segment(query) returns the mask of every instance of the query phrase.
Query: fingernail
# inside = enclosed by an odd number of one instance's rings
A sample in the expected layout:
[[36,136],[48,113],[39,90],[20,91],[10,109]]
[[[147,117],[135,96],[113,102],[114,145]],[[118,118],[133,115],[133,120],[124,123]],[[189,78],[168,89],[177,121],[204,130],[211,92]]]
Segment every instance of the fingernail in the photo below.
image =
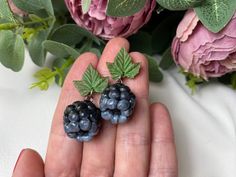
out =
[[20,159],[25,150],[24,148],[20,153],[18,157],[14,167],[13,172],[13,174],[15,170]]

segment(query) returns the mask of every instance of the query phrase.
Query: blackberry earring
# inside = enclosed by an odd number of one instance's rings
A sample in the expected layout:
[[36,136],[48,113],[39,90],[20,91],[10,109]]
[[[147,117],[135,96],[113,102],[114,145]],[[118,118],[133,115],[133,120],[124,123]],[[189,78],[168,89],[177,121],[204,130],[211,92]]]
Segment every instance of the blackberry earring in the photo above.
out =
[[90,64],[85,72],[81,81],[74,81],[75,88],[77,88],[81,95],[85,97],[85,101],[77,101],[70,105],[68,105],[64,112],[63,125],[64,123],[64,129],[67,135],[71,138],[77,139],[79,142],[89,141],[98,133],[101,126],[101,114],[100,109],[96,107],[92,101],[92,94],[95,92],[100,93],[107,87],[108,83],[108,78],[104,78],[100,76],[98,72],[94,69],[92,65]]
[[128,121],[134,109],[135,105],[136,98],[134,94],[132,92],[129,87],[122,83],[122,79],[125,78],[133,78],[139,73],[140,69],[140,63],[134,63],[133,64],[132,59],[124,48],[122,48],[117,55],[115,59],[114,63],[107,63],[107,66],[112,76],[112,79],[117,81],[118,82],[114,84],[107,87],[101,96],[100,103],[101,116],[103,119],[111,121],[112,124],[124,123]]

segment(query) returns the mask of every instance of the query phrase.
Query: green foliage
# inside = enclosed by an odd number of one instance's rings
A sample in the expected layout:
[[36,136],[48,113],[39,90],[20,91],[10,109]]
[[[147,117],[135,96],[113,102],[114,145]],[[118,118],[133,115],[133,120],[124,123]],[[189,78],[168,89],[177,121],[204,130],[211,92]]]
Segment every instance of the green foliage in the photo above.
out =
[[151,56],[147,55],[146,56],[146,57],[148,61],[149,75],[149,79],[150,81],[158,83],[162,81],[163,80],[163,76],[162,72],[161,72],[157,62],[155,58]]
[[185,10],[201,5],[201,3],[205,0],[156,0],[161,6],[167,9],[172,10]]
[[0,19],[3,19],[7,21],[8,22],[10,22],[14,24],[16,23],[16,21],[13,14],[10,9],[8,4],[8,0],[0,0],[0,5],[1,3],[0,8]]
[[233,73],[231,76],[231,85],[234,90],[236,90],[236,73]]
[[13,70],[13,71],[17,71],[21,70],[22,67],[24,62],[24,55],[25,51],[24,46],[24,42],[21,36],[16,34],[9,30],[1,30],[0,33],[0,61],[4,66]]
[[174,65],[174,61],[171,53],[171,47],[169,47],[164,53],[162,56],[160,64],[160,66],[163,70],[167,70],[168,69],[172,66]]
[[100,93],[107,87],[109,78],[101,77],[98,72],[94,69],[92,65],[90,64],[85,72],[81,81],[74,81],[74,84],[76,88],[77,88],[81,95],[81,96],[85,96],[90,95],[94,92]]
[[93,0],[81,0],[82,10],[83,14],[86,14],[89,10],[89,6],[90,8],[91,2]]
[[195,10],[200,20],[206,28],[207,28],[211,31],[216,33],[223,29],[228,23],[234,14],[236,9],[236,1],[234,0],[204,0],[201,6],[195,8]]
[[137,34],[130,37],[129,40],[131,48],[129,49],[132,51],[137,51],[148,54],[148,55],[152,55],[152,37],[149,33],[141,31],[137,33]]
[[69,46],[62,43],[57,42],[49,40],[47,40],[43,42],[43,47],[49,52],[55,56],[61,58],[65,58],[70,56],[71,57],[74,59],[75,59],[81,54],[73,48]]
[[49,16],[53,16],[54,14],[54,13],[52,5],[51,0],[13,0],[14,4],[19,8],[26,12],[30,13],[37,14],[42,10],[46,10],[46,12],[47,12]]
[[98,38],[92,34],[88,31],[83,28],[82,28],[75,24],[65,24],[55,29],[52,34],[50,39],[55,41],[69,45],[75,45],[79,43],[85,38],[89,39],[96,43],[98,45],[102,44],[101,43],[101,39]]
[[185,75],[187,83],[186,81],[186,85],[191,89],[193,95],[195,93],[198,85],[201,84],[205,83],[206,81],[200,77],[197,77],[190,73],[186,72],[183,70],[180,71],[180,72]]
[[132,15],[140,11],[144,6],[146,2],[146,0],[109,0],[108,3],[107,10],[106,12],[108,16],[119,17],[131,16]]
[[107,62],[107,66],[113,79],[116,80],[118,80],[124,78],[133,78],[139,73],[140,67],[140,63],[133,63],[132,60],[131,56],[128,53],[123,47],[118,53],[115,58],[115,59],[114,63],[111,63]]
[[62,86],[63,82],[64,82],[65,76],[63,73],[65,73],[65,69],[66,70],[72,65],[74,60],[70,58],[66,60],[64,60],[64,62],[60,64],[62,65],[58,65],[58,68],[55,64],[54,67],[54,69],[46,68],[44,68],[35,73],[34,76],[37,80],[37,82],[33,83],[30,88],[36,88],[36,87],[43,91],[44,91],[48,90],[49,86],[53,84],[56,79],[57,79],[58,85]]

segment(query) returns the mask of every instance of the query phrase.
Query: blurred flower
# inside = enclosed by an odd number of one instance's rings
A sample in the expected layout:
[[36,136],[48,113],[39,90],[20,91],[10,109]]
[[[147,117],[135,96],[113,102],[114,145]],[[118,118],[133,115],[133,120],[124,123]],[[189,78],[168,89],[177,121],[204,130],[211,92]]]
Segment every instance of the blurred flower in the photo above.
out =
[[8,3],[12,12],[15,14],[18,14],[16,15],[22,16],[26,15],[26,13],[15,6],[15,5],[12,0],[8,0]]
[[156,2],[155,0],[147,0],[145,7],[141,11],[137,13],[132,16],[119,18],[115,17],[110,17],[106,15],[107,0],[92,0],[89,10],[86,14],[82,14],[81,0],[65,0],[67,6],[70,12],[72,17],[78,25],[85,28],[95,34],[105,39],[110,39],[117,36],[127,37],[137,32],[144,24],[148,22],[151,17],[152,12],[155,8]]
[[179,65],[187,72],[193,73],[196,76],[201,77],[207,80],[210,77],[219,77],[225,74],[236,70],[236,13],[227,26],[223,30],[218,33],[213,33],[207,30],[201,23],[193,10],[189,10],[183,19],[180,23],[178,27],[176,36],[172,44],[172,54],[176,63]]

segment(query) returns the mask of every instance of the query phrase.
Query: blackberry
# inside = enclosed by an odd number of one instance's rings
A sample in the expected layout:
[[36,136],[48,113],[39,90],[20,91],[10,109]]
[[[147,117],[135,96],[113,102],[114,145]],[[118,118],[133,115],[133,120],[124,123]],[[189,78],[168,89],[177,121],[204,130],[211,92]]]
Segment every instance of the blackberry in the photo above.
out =
[[114,124],[122,123],[127,122],[134,109],[135,105],[135,96],[131,91],[128,86],[125,85],[121,83],[117,83],[115,84],[110,86],[105,89],[101,96],[100,103],[101,116],[103,119],[111,121]]
[[77,140],[81,142],[85,141],[89,141],[98,133],[101,126],[101,113],[99,109],[90,101],[88,100],[84,100],[86,101],[79,101],[75,102],[71,105],[67,106],[67,107],[64,112],[64,129],[67,135],[71,138],[77,139]]

